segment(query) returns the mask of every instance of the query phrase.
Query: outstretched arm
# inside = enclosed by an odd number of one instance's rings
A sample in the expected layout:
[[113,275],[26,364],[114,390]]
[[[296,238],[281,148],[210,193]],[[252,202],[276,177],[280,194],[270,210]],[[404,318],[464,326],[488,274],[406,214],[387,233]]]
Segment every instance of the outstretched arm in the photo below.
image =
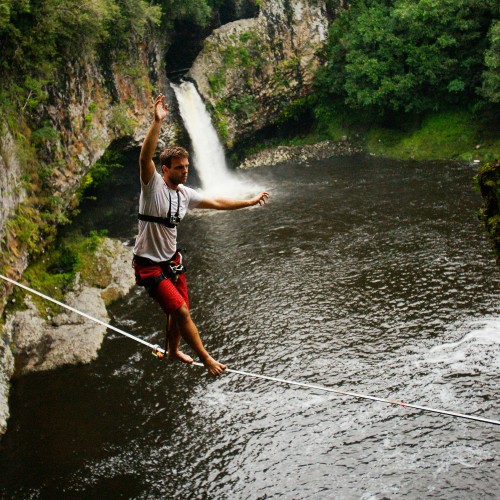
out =
[[157,145],[162,122],[165,117],[166,117],[168,109],[168,104],[164,102],[166,97],[162,94],[156,97],[154,107],[154,119],[147,133],[142,145],[139,159],[140,169],[140,176],[145,185],[150,181],[154,174],[155,170],[155,166],[153,160]]
[[250,199],[246,200],[237,200],[222,198],[205,198],[195,207],[198,208],[206,209],[227,210],[233,210],[252,206],[257,205],[265,205],[270,195],[266,192],[262,192],[262,193]]

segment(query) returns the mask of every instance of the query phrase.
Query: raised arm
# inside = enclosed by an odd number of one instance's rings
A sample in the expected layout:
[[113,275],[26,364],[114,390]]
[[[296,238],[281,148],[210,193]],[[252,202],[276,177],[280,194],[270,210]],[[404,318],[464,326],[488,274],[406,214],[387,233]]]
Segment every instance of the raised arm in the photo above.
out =
[[269,195],[267,192],[263,192],[258,195],[254,197],[247,200],[237,200],[222,198],[205,198],[195,207],[198,208],[205,209],[228,210],[233,210],[252,206],[257,205],[264,205],[269,197]]
[[139,159],[140,169],[140,175],[144,184],[148,184],[155,172],[155,165],[153,159],[156,149],[162,123],[168,112],[168,104],[164,102],[166,97],[162,94],[161,94],[156,97],[154,107],[154,119],[147,133],[142,145]]

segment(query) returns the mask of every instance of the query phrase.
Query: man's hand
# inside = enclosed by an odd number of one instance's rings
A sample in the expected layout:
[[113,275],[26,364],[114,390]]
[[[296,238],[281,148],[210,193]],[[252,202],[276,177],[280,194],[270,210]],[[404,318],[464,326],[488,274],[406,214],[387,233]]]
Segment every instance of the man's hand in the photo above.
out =
[[257,205],[257,204],[261,205],[265,205],[269,196],[270,195],[266,192],[262,192],[262,193],[256,196],[250,200],[251,205]]
[[163,94],[159,94],[156,98],[155,100],[154,109],[154,117],[156,122],[162,122],[165,117],[167,116],[168,108],[168,103],[165,103],[165,97]]
[[168,109],[168,105],[165,101],[165,97],[163,94],[159,94],[155,99],[154,108],[154,119],[147,133],[142,146],[139,158],[140,170],[140,175],[144,184],[148,184],[150,180],[153,176],[155,171],[155,165],[153,161],[153,156],[155,152],[161,127],[162,121],[166,117]]

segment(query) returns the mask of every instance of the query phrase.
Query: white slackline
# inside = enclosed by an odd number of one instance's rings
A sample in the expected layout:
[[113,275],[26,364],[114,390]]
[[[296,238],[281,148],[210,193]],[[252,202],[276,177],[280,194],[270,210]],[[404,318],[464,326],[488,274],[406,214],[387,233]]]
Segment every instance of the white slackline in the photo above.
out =
[[[299,382],[238,370],[230,369],[226,369],[227,372],[249,377],[290,385],[347,396],[390,404],[413,409],[445,415],[497,425],[500,425],[500,421],[481,417],[443,410],[397,401],[335,389],[318,385]],[[159,352],[166,356],[166,351],[157,345],[154,345],[118,328],[108,324],[102,321],[37,291],[0,274],[0,278],[27,291],[43,298],[75,313],[88,319],[104,326],[109,329],[121,334],[153,349],[155,352]],[[192,362],[194,366],[204,367],[203,363],[197,362]]]

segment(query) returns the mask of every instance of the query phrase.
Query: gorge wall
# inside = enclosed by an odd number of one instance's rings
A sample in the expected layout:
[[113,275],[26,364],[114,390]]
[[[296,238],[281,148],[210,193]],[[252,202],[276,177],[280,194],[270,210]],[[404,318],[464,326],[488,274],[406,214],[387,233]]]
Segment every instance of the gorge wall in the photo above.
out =
[[[313,0],[262,0],[258,17],[236,21],[227,24],[216,30],[207,38],[201,51],[188,74],[196,83],[200,94],[211,107],[214,120],[220,135],[230,149],[240,140],[250,137],[257,131],[275,122],[286,115],[287,111],[297,100],[311,92],[314,73],[321,62],[320,51],[328,37],[329,12],[332,2]],[[339,8],[343,2],[338,2]]]
[[[139,144],[150,124],[152,96],[156,89],[164,91],[167,82],[162,75],[164,44],[151,36],[149,43],[141,44],[126,63],[114,63],[111,68],[105,70],[96,58],[85,57],[66,66],[64,74],[59,76],[60,85],[50,88],[47,102],[36,109],[28,118],[29,124],[15,127],[3,126],[0,132],[0,236],[1,243],[0,266],[1,273],[14,280],[19,280],[30,259],[42,254],[48,242],[54,235],[59,222],[63,222],[78,204],[80,187],[91,167],[115,140],[123,139],[131,146]],[[59,331],[75,331],[75,321],[60,318],[59,325],[40,317],[27,298],[25,311],[1,322],[0,353],[0,433],[5,430],[8,416],[8,393],[9,381],[13,374],[94,359],[105,331],[92,331],[87,337],[94,339],[92,347],[82,337],[69,349],[65,350]],[[13,286],[3,281],[0,285],[0,313],[4,312],[7,298],[12,292]],[[95,301],[89,303],[89,313],[101,317],[105,316],[99,292]],[[170,140],[176,131],[172,119],[164,128],[164,141]],[[79,292],[80,299],[86,294],[84,290]]]
[[[62,87],[51,90],[48,104],[37,110],[37,130],[26,130],[26,140],[15,141],[7,128],[1,138],[0,172],[0,190],[2,202],[0,209],[0,237],[3,241],[0,268],[10,277],[19,278],[26,265],[27,255],[32,254],[35,247],[44,247],[43,235],[48,228],[42,226],[57,224],[56,213],[62,217],[78,203],[76,194],[84,177],[95,162],[116,138],[127,136],[131,141],[140,140],[151,116],[151,91],[146,81],[127,75],[127,68],[113,67],[113,88],[116,92],[116,98],[110,94],[109,83],[95,61],[89,60],[68,67]],[[32,140],[41,141],[35,154],[27,158],[26,148]],[[146,73],[146,47],[144,51],[139,53],[137,62]],[[39,139],[33,138],[40,129],[45,129],[48,135]],[[33,227],[34,234],[26,234],[23,230],[36,224],[38,228]],[[46,217],[36,218],[36,212],[42,212]]]

